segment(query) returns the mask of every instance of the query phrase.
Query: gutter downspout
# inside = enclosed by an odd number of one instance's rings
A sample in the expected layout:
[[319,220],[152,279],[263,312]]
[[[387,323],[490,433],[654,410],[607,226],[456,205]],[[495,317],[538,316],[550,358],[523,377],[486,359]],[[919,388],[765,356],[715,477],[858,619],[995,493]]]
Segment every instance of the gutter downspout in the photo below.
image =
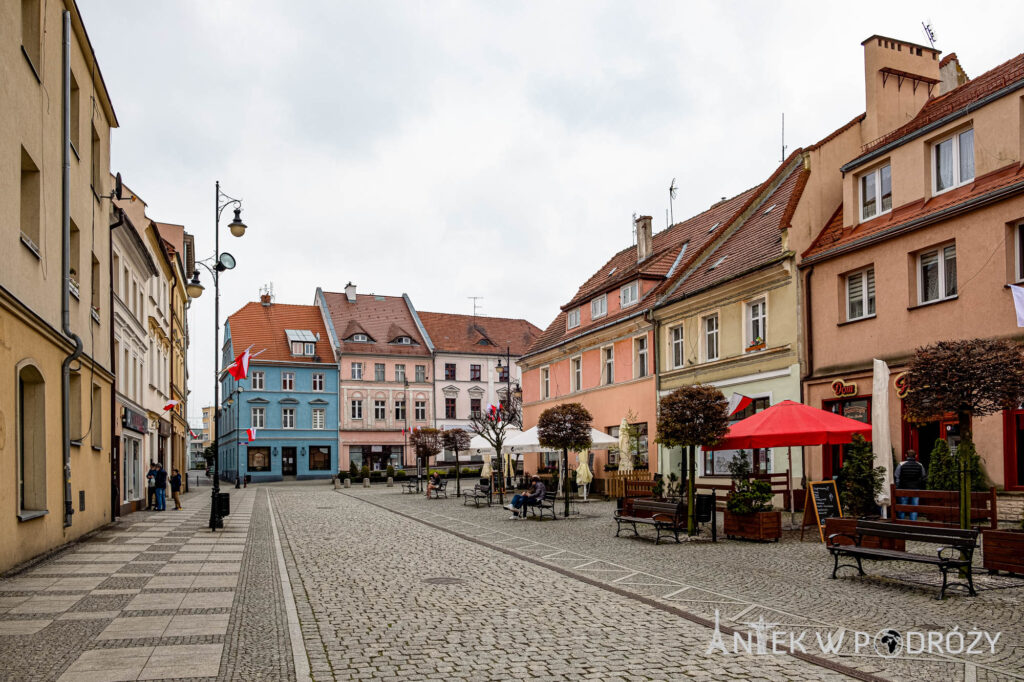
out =
[[73,505],[71,486],[70,450],[71,444],[70,421],[70,366],[83,354],[83,342],[70,328],[70,162],[70,49],[71,17],[69,11],[63,11],[62,34],[62,270],[62,333],[74,342],[75,350],[62,361],[62,443],[64,490],[64,513],[63,528],[72,526]]
[[[111,285],[109,289],[109,309],[111,318],[109,346],[111,371],[115,378],[111,386],[110,397],[111,408],[110,413],[110,426],[111,448],[110,454],[111,472],[111,520],[117,519],[120,515],[120,490],[124,483],[119,476],[121,469],[120,462],[121,452],[120,443],[117,449],[118,456],[114,456],[114,440],[117,422],[117,403],[116,396],[117,358],[114,352],[115,344],[113,268],[113,236],[109,239],[108,268]],[[110,226],[111,232],[124,224],[125,218],[123,210],[117,209],[118,220]],[[119,485],[114,485],[115,480]]]
[[[660,333],[661,321],[655,318],[653,313],[654,309],[652,308],[645,311],[645,318],[652,324],[654,333],[654,341],[653,345],[654,361],[655,397],[655,414],[657,415],[659,410],[660,402],[661,379],[660,374]],[[659,444],[658,470],[660,474],[661,469],[660,445]]]
[[[813,318],[811,280],[814,270],[813,264],[807,269],[804,279],[805,303],[805,316],[806,320],[804,337],[806,341],[806,353],[807,367],[803,378],[800,383],[800,402],[804,404],[805,396],[804,390],[805,382],[813,375],[814,367],[812,323]],[[806,490],[808,478],[806,468],[806,447],[801,447],[801,487]],[[794,506],[791,502],[791,512]]]

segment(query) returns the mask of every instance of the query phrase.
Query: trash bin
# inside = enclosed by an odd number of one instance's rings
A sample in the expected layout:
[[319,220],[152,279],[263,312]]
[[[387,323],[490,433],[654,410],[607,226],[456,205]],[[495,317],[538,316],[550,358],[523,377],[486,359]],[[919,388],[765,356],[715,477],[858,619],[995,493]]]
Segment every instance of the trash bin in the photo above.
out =
[[225,517],[230,514],[230,494],[226,492],[221,492],[217,494],[217,502],[218,516]]

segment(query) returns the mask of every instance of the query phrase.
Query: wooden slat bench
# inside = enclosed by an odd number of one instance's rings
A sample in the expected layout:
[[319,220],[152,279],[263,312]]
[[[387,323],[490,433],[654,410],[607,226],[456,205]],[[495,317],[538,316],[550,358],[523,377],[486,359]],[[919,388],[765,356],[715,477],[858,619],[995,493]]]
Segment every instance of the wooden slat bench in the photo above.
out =
[[632,502],[631,513],[624,514],[617,510],[614,517],[617,523],[616,537],[618,537],[623,524],[631,525],[636,537],[641,537],[636,524],[651,525],[658,532],[654,543],[658,544],[663,533],[673,535],[678,544],[680,530],[686,531],[687,521],[687,509],[685,501],[676,502],[662,502],[651,499],[635,498]]
[[[857,520],[856,530],[852,535],[838,533],[830,535],[828,539],[829,550],[834,558],[833,580],[839,567],[850,567],[857,568],[861,576],[865,575],[862,566],[862,559],[881,561],[904,561],[936,565],[942,573],[943,582],[938,599],[943,599],[948,585],[948,572],[965,568],[967,583],[953,583],[967,586],[970,596],[976,596],[972,575],[973,552],[977,545],[978,529],[967,530],[935,527],[917,527],[906,524]],[[866,536],[902,539],[906,541],[941,545],[934,556],[889,549],[861,547],[862,539]],[[839,564],[841,556],[855,559],[856,564]],[[842,544],[838,541],[843,537],[851,538],[854,544]]]
[[481,501],[490,505],[491,494],[489,486],[481,484],[476,484],[472,490],[463,493],[464,506],[471,500],[477,508]]

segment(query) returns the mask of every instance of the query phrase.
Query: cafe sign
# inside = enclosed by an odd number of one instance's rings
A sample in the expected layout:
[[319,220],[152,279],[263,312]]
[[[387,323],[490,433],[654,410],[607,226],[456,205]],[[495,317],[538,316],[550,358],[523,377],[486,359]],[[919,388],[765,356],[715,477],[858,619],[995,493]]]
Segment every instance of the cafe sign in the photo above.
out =
[[853,382],[848,383],[840,379],[833,382],[832,381],[831,388],[836,397],[844,397],[857,395],[857,384]]
[[903,372],[894,377],[894,386],[897,398],[903,399],[907,395],[909,388],[909,384],[907,374],[907,372]]

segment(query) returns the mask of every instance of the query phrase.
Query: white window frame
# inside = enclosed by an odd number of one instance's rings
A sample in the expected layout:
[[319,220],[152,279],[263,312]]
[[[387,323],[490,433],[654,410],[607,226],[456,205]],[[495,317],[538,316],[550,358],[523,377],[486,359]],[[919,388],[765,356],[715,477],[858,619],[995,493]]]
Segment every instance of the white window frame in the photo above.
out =
[[311,428],[314,430],[324,430],[326,427],[326,412],[325,408],[312,408]]
[[313,373],[311,383],[311,390],[314,392],[324,392],[325,377],[324,373]]
[[[719,360],[721,356],[721,334],[719,313],[715,312],[704,316],[700,318],[702,341],[702,351],[705,362],[711,362]],[[715,338],[715,354],[713,358],[709,352],[709,332],[707,324],[710,319],[715,319],[714,340]]]
[[350,399],[350,418],[354,420],[363,420],[363,399]]
[[615,383],[614,378],[614,368],[615,364],[614,351],[614,346],[606,346],[601,348],[602,365],[601,366],[601,376],[603,385],[610,385]]
[[281,379],[281,390],[286,391],[291,391],[295,390],[295,372],[282,372]]
[[406,377],[405,364],[395,364],[395,381],[400,383],[405,381]]
[[[955,242],[941,245],[934,248],[918,253],[916,257],[918,300],[919,305],[935,303],[941,301],[954,299],[958,297],[959,288],[951,294],[946,293],[948,286],[946,279],[946,251],[952,247],[954,263],[956,259]],[[937,267],[939,286],[939,294],[937,298],[927,301],[923,299],[924,292],[922,264],[923,258],[932,254],[936,254],[938,260]]]
[[415,400],[414,403],[414,421],[426,421],[427,417],[426,416],[426,400]]
[[[877,305],[877,288],[875,288],[875,294],[869,298],[868,293],[867,279],[869,271],[874,281],[874,267],[872,265],[850,273],[844,277],[845,289],[846,321],[854,321],[876,317]],[[855,317],[851,313],[851,299],[850,282],[852,278],[859,275],[861,278],[861,285],[863,308],[863,314]],[[869,307],[875,307],[875,311],[869,312]],[[873,302],[873,306],[869,306],[869,301]]]
[[[892,198],[893,186],[891,164],[887,163],[857,177],[857,184],[858,188],[860,223],[891,212],[893,203]],[[864,190],[864,180],[870,176],[874,176],[875,192],[875,212],[869,215],[864,212],[866,208]],[[883,199],[882,190],[882,171],[887,168],[889,169],[889,208],[882,210],[882,204]]]
[[263,371],[253,371],[250,379],[251,390],[264,390],[265,380],[265,375]]
[[597,319],[607,315],[607,294],[602,294],[601,296],[594,298],[591,302],[591,319]]
[[350,365],[350,376],[352,380],[363,380],[363,362],[352,362]]
[[580,308],[578,307],[567,312],[567,329],[571,329],[576,328],[580,326]]
[[540,369],[541,385],[541,396],[543,400],[551,397],[550,386],[550,366],[545,366]]
[[[950,191],[973,181],[977,175],[973,155],[974,151],[973,126],[949,135],[932,143],[930,147],[932,179],[931,185],[933,196]],[[939,145],[951,140],[953,180],[950,186],[942,189],[938,188],[939,175],[936,160],[936,153]],[[962,179],[960,171],[960,136],[971,132],[972,139],[971,177]]]
[[250,420],[252,428],[265,428],[265,407],[252,407],[251,410]]
[[295,356],[299,356],[303,355],[303,343],[300,341],[292,341],[290,345],[291,347],[291,355]]
[[625,308],[633,305],[637,303],[639,299],[639,283],[636,281],[623,285],[620,289],[620,307]]
[[682,368],[685,363],[685,331],[683,323],[669,328],[670,351],[672,355],[672,368]]
[[304,355],[309,356],[315,356],[315,343],[306,342],[304,345]]
[[642,378],[650,375],[649,364],[649,346],[647,334],[633,338],[634,374],[634,378]]
[[286,407],[282,409],[281,415],[282,425],[282,429],[287,430],[291,430],[295,429],[295,408]]
[[570,369],[573,392],[578,392],[582,391],[582,356],[576,356],[571,358],[570,359]]
[[367,343],[369,340],[367,335],[362,333],[353,334],[352,339],[353,342],[363,343]]
[[374,399],[374,420],[381,422],[386,421],[387,417],[387,400]]
[[755,306],[760,306],[761,313],[760,318],[761,334],[759,335],[761,339],[761,343],[766,345],[767,309],[767,296],[762,296],[758,298],[748,302],[744,306],[744,322],[746,341],[745,351],[756,343],[754,332],[754,319],[753,315]]
[[396,399],[394,402],[395,417],[396,421],[405,421],[407,413],[407,401],[403,398],[401,399]]

